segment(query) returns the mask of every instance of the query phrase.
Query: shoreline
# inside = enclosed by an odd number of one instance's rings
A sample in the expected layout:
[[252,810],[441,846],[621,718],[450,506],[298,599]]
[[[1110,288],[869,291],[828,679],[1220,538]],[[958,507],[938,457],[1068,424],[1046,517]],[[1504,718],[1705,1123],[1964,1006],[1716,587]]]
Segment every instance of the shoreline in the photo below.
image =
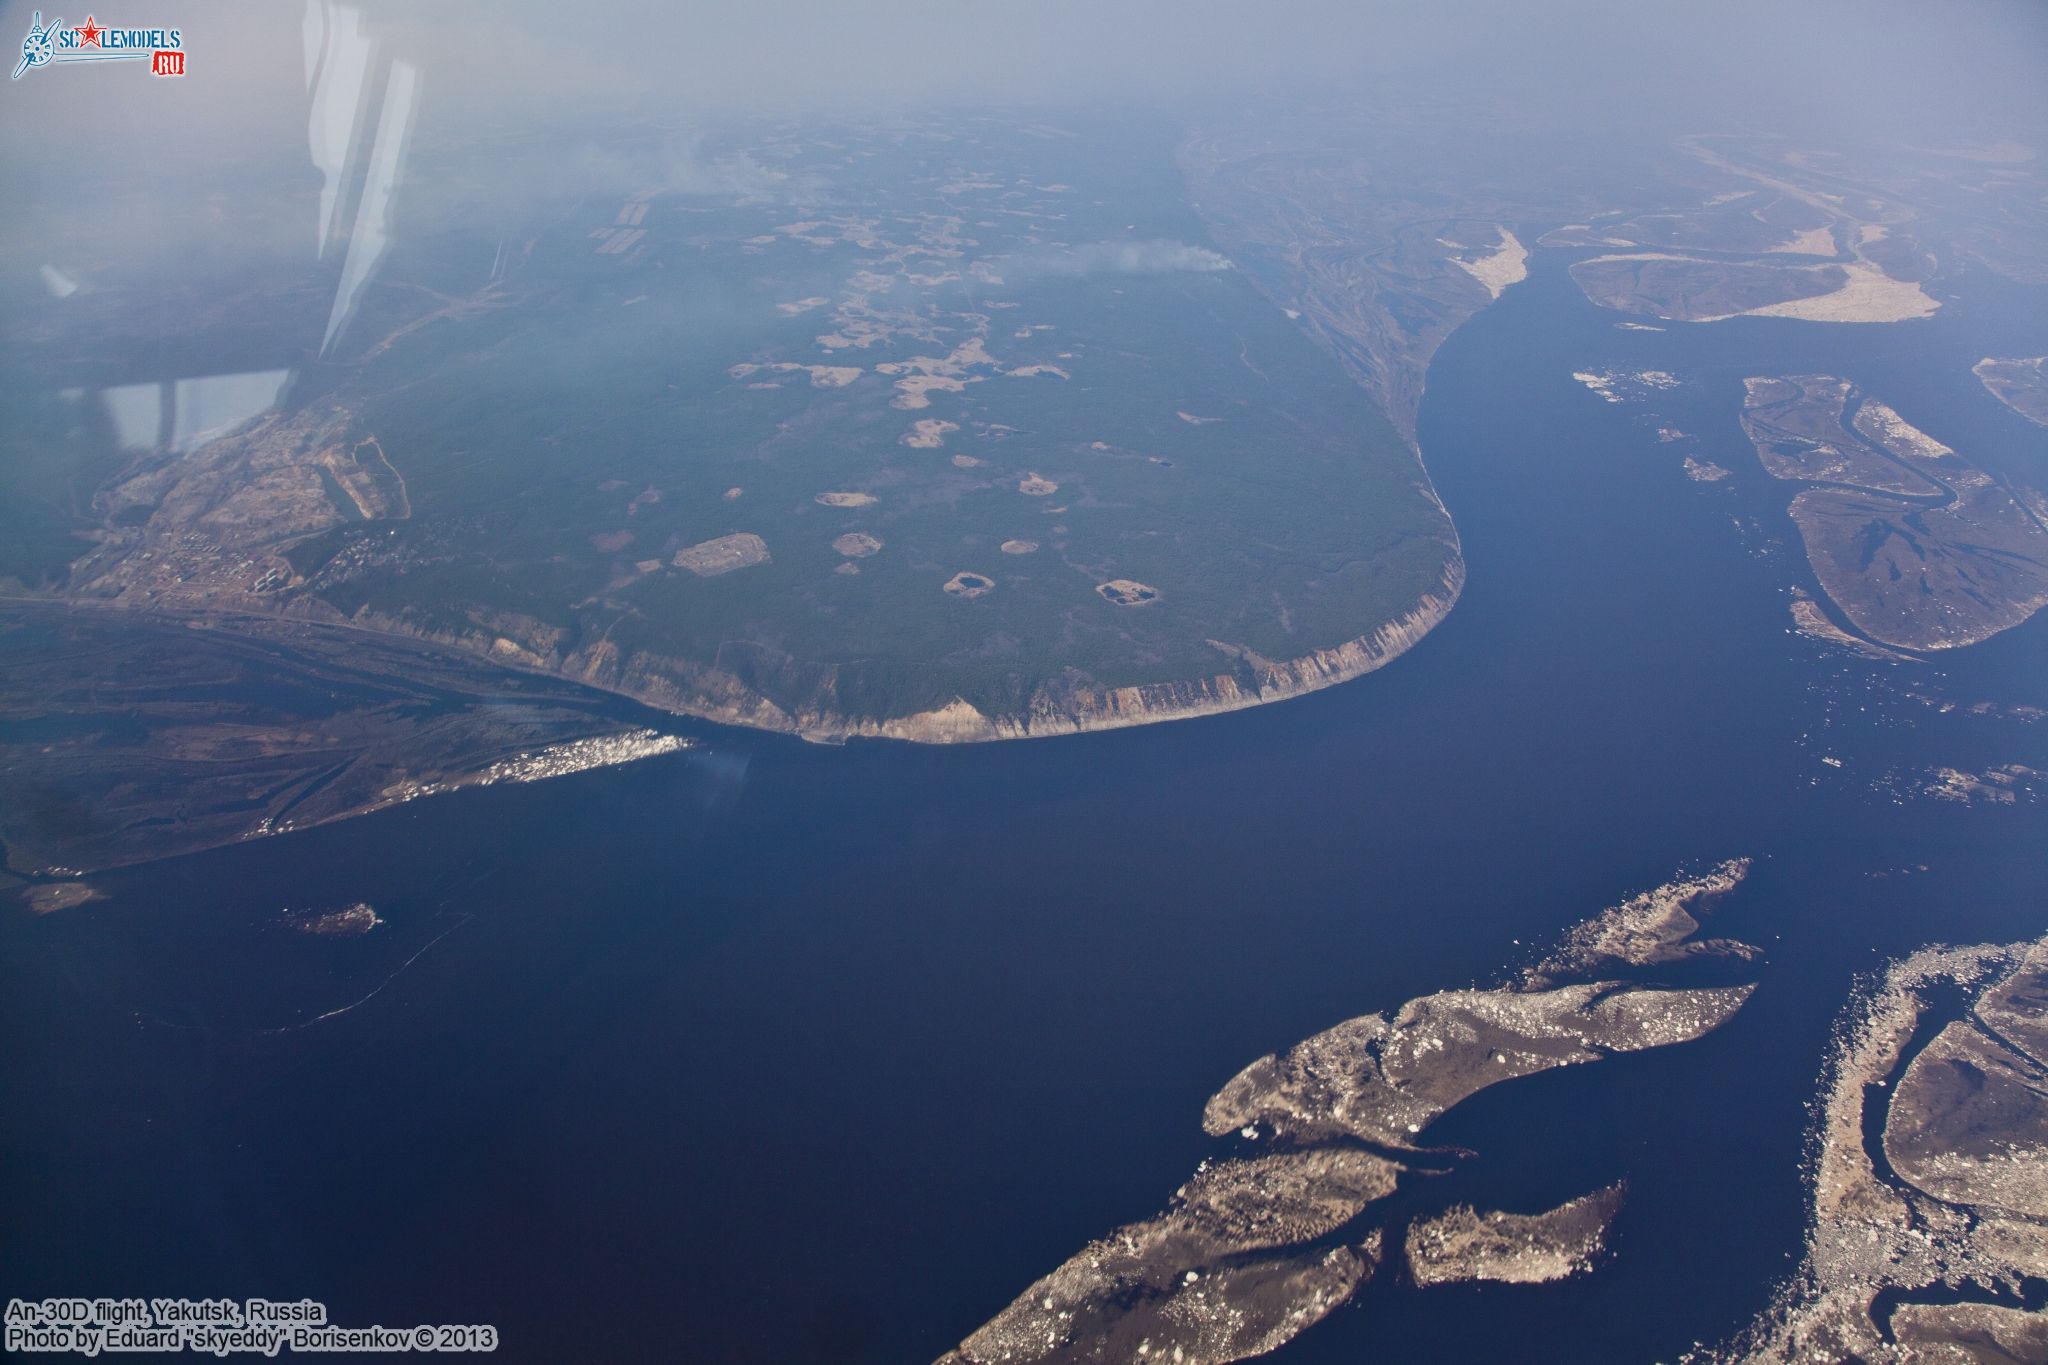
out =
[[[1452,545],[1436,588],[1423,594],[1411,609],[1367,634],[1287,661],[1272,661],[1214,640],[1207,642],[1234,658],[1257,679],[1248,687],[1240,670],[1184,681],[1088,690],[1068,696],[1065,708],[1048,704],[1020,715],[989,716],[959,699],[945,707],[895,718],[857,719],[826,711],[793,714],[721,672],[718,677],[733,690],[729,702],[685,695],[666,673],[625,674],[606,679],[594,660],[581,671],[569,667],[575,655],[556,666],[511,659],[483,644],[376,624],[228,608],[133,607],[116,602],[0,594],[0,609],[103,612],[149,622],[218,631],[256,645],[291,651],[293,630],[348,632],[406,643],[505,671],[583,687],[604,697],[680,718],[780,735],[820,745],[838,745],[857,739],[938,745],[1000,742],[1074,735],[1194,719],[1273,704],[1349,682],[1382,668],[1410,650],[1446,618],[1461,596],[1467,572],[1461,551]],[[460,778],[429,783],[337,813],[280,826],[256,825],[232,837],[187,848],[79,867],[0,868],[25,886],[78,884],[92,876],[216,850],[254,839],[336,824],[430,796],[496,783],[479,771]],[[693,737],[667,735],[644,723],[635,731],[621,719],[622,733],[644,744],[658,737],[679,749],[693,747]],[[628,763],[673,749],[656,745],[612,761],[565,766],[561,773]],[[533,782],[558,773],[544,773],[515,780]]]
[[409,630],[395,623],[334,622],[355,629],[416,640],[517,671],[582,685],[672,715],[834,746],[861,738],[936,745],[1002,742],[1083,734],[1191,719],[1276,703],[1347,682],[1379,669],[1404,654],[1446,618],[1462,594],[1466,571],[1461,549],[1451,544],[1436,586],[1421,595],[1406,612],[1353,639],[1288,660],[1270,661],[1240,647],[1208,641],[1252,673],[1257,681],[1248,687],[1240,670],[1175,681],[1116,687],[1093,686],[1056,698],[1042,685],[1024,711],[991,715],[958,698],[943,706],[894,717],[854,717],[829,707],[807,708],[778,704],[722,667],[647,655],[624,657],[606,643],[565,656],[556,664],[509,659],[479,642]]
[[273,613],[237,607],[130,606],[117,602],[34,595],[0,596],[0,605],[132,613],[139,619],[168,620],[262,638],[271,632],[237,630],[237,621],[265,622],[277,627],[346,630],[413,642],[503,669],[583,686],[674,716],[793,737],[820,744],[837,744],[859,738],[930,744],[980,743],[1071,735],[1190,719],[1280,702],[1362,677],[1403,655],[1446,618],[1462,594],[1467,570],[1460,548],[1452,542],[1436,586],[1421,595],[1407,611],[1358,637],[1287,660],[1268,660],[1243,647],[1208,641],[1241,667],[1191,679],[1117,687],[1090,686],[1057,698],[1042,686],[1023,712],[990,715],[957,698],[945,706],[895,717],[854,717],[829,708],[810,710],[778,704],[720,667],[637,655],[627,659],[605,644],[552,661],[509,658],[486,641],[410,628],[401,622]]
[[883,722],[862,722],[842,733],[816,733],[800,726],[794,733],[813,742],[838,742],[848,738],[879,738],[921,743],[967,743],[1051,737],[1174,722],[1277,703],[1352,681],[1375,671],[1403,655],[1446,618],[1462,594],[1466,572],[1461,553],[1452,552],[1436,589],[1423,594],[1412,609],[1369,634],[1288,661],[1273,662],[1212,640],[1207,642],[1249,664],[1260,679],[1256,688],[1246,691],[1235,674],[1221,673],[1199,680],[1106,689],[1090,693],[1090,705],[1077,713],[1052,711],[1027,712],[1024,716],[987,716],[960,700],[948,707]]

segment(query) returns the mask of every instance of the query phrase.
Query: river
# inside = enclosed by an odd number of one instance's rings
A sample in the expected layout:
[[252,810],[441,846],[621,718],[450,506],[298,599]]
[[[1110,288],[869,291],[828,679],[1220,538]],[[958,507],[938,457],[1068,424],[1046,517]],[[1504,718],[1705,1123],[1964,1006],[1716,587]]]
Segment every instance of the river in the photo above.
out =
[[[1983,355],[2048,351],[2048,307],[1981,278],[1930,323],[1854,328],[1765,319],[1635,332],[1580,298],[1557,251],[1537,254],[1531,276],[1449,340],[1431,372],[1419,437],[1469,559],[1463,601],[1408,657],[1353,684],[1251,712],[1076,738],[934,749],[865,742],[834,749],[703,725],[697,750],[529,786],[486,789],[94,879],[110,898],[74,913],[0,919],[8,1224],[0,1273],[9,1294],[315,1296],[343,1323],[495,1322],[509,1358],[919,1362],[939,1354],[1090,1238],[1155,1211],[1206,1155],[1202,1101],[1245,1062],[1347,1017],[1498,975],[1577,920],[1686,868],[1742,854],[1759,862],[1711,927],[1766,949],[1753,1003],[1707,1040],[1496,1087],[1428,1135],[1477,1154],[1400,1196],[1406,1209],[1464,1200],[1531,1211],[1626,1177],[1611,1264],[1583,1281],[1532,1289],[1405,1288],[1391,1272],[1272,1360],[1665,1360],[1741,1326],[1798,1259],[1804,1126],[1832,1023],[1859,974],[1920,943],[2033,937],[2047,929],[2048,816],[2038,804],[1975,808],[1910,793],[1930,765],[2048,764],[2048,725],[1938,711],[1911,696],[2048,705],[2048,615],[1939,666],[1856,660],[1788,632],[1787,589],[1811,582],[1778,485],[1763,474],[1736,424],[1745,374],[1841,373],[1987,467],[2043,459],[2041,435],[1988,397],[1968,368]],[[315,938],[279,928],[278,910],[360,902],[386,921],[364,939]],[[1570,377],[1590,369],[1668,370],[1680,387],[1609,405]],[[1683,477],[1686,452],[1736,471],[1719,486]]]

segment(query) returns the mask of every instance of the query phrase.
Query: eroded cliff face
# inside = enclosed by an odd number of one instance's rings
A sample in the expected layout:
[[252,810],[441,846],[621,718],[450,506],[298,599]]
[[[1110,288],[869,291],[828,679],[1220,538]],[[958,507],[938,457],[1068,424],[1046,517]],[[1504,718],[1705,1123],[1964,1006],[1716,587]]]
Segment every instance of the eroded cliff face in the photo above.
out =
[[1240,661],[1241,669],[1191,681],[1118,688],[1076,688],[1056,696],[1043,688],[1023,714],[988,716],[960,700],[945,708],[893,720],[855,722],[838,734],[829,732],[845,718],[815,718],[825,722],[825,734],[800,726],[807,738],[830,738],[858,734],[925,742],[963,742],[1077,733],[1188,718],[1275,702],[1351,680],[1382,667],[1410,649],[1449,613],[1465,583],[1463,559],[1452,555],[1436,590],[1423,596],[1412,610],[1363,637],[1287,661],[1269,661],[1241,648],[1209,642]]
[[[1462,556],[1452,549],[1436,589],[1423,595],[1411,610],[1362,637],[1293,659],[1276,661],[1222,641],[1208,642],[1237,666],[1204,678],[1126,687],[1102,687],[1091,680],[1041,685],[1020,712],[989,714],[958,698],[943,706],[899,717],[851,715],[836,704],[830,665],[810,665],[778,672],[757,648],[734,646],[734,654],[708,666],[646,652],[627,653],[607,641],[565,654],[500,644],[501,636],[420,631],[402,620],[358,618],[354,624],[416,636],[493,658],[502,664],[565,677],[677,713],[830,743],[863,736],[934,744],[980,742],[1071,734],[1177,720],[1275,702],[1342,683],[1378,669],[1408,651],[1449,614],[1463,589],[1465,572]],[[784,700],[773,699],[745,676],[773,674]]]
[[941,706],[901,716],[857,715],[839,703],[834,665],[798,662],[746,641],[727,645],[708,665],[650,651],[628,651],[605,639],[587,647],[564,649],[562,631],[514,616],[496,613],[466,629],[432,628],[406,617],[363,610],[349,616],[314,598],[270,599],[251,593],[138,601],[123,595],[98,605],[176,617],[204,614],[224,630],[235,631],[234,618],[294,619],[422,641],[509,669],[570,680],[675,713],[832,744],[856,737],[939,744],[1037,738],[1157,723],[1269,704],[1351,680],[1384,666],[1408,651],[1448,615],[1462,591],[1466,569],[1456,546],[1449,546],[1439,583],[1408,611],[1364,636],[1292,659],[1273,660],[1229,641],[1209,640],[1227,666],[1210,675],[1170,682],[1111,688],[1076,674],[1037,686],[1024,708],[991,714],[958,697]]

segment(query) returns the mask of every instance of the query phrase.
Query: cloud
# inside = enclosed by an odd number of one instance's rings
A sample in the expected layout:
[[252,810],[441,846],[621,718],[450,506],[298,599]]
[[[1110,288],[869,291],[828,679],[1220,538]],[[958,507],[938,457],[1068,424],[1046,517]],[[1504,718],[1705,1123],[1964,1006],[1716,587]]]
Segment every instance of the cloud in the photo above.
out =
[[1213,250],[1167,239],[1126,242],[1107,241],[996,258],[987,263],[982,273],[987,282],[1013,284],[1026,280],[1113,274],[1139,275],[1184,272],[1211,272],[1232,269],[1231,260]]
[[780,170],[742,152],[711,149],[700,134],[640,127],[621,131],[607,141],[584,129],[537,134],[520,149],[506,151],[502,161],[475,154],[463,144],[444,142],[416,159],[402,206],[407,227],[431,231],[462,223],[488,231],[521,230],[535,211],[581,199],[652,193],[734,204],[782,204],[805,208],[823,194],[818,178],[806,172]]
[[644,149],[624,153],[586,141],[571,159],[578,172],[577,179],[590,188],[627,190],[653,189],[664,193],[729,198],[744,202],[808,201],[817,191],[811,177],[772,169],[743,152],[720,155],[707,155],[699,135],[670,133]]

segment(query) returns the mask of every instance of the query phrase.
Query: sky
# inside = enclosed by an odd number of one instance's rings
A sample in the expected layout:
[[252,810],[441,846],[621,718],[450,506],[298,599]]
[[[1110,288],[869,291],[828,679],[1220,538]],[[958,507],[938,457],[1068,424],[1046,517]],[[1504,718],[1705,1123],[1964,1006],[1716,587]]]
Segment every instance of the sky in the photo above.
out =
[[[1863,134],[1929,146],[2012,139],[2048,147],[2048,5],[2039,0],[1521,0],[1031,0],[885,0],[563,6],[532,0],[370,0],[346,8],[322,0],[186,3],[123,0],[120,22],[181,27],[189,57],[186,77],[160,80],[129,64],[34,70],[0,88],[0,250],[24,281],[66,246],[83,270],[147,243],[161,256],[216,269],[303,250],[304,224],[279,224],[248,211],[249,186],[318,196],[306,34],[359,26],[380,72],[406,66],[416,81],[408,144],[458,168],[464,147],[540,132],[573,149],[530,183],[494,187],[497,194],[562,194],[643,181],[650,169],[608,138],[622,123],[656,121],[673,130],[656,182],[744,190],[748,167],[700,155],[699,138],[732,118],[792,114],[875,116],[934,109],[1143,109],[1210,118],[1248,95],[1312,95],[1349,90],[1493,100],[1533,125],[1587,132],[1781,130],[1797,135]],[[330,123],[381,109],[384,89],[373,79],[327,115]],[[56,20],[55,0],[0,4],[0,33],[22,34],[37,3]],[[485,188],[453,182],[436,188],[451,203]]]
[[[937,0],[564,6],[532,0],[367,0],[359,6],[369,31],[420,68],[440,105],[478,122],[588,119],[608,108],[651,107],[693,114],[904,109],[943,103],[1173,103],[1346,82],[1425,81],[1609,108],[1615,118],[1749,108],[1821,111],[1885,122],[1947,114],[2039,127],[2048,122],[2048,7],[2037,0],[1565,0],[1266,0],[1036,0],[1026,5]],[[303,97],[302,3],[166,3],[121,10],[122,23],[177,24],[186,31],[191,73],[182,81],[152,81],[136,70],[36,70],[4,90],[0,145],[10,163],[109,136],[164,153],[230,155],[254,117]],[[11,1],[0,7],[0,33],[24,32],[35,5]]]
[[[509,90],[610,87],[712,108],[869,107],[949,101],[1153,101],[1407,76],[1656,103],[1778,96],[1858,106],[1879,117],[1931,86],[1946,91],[1944,103],[2026,101],[2039,122],[2048,71],[2048,7],[2032,0],[1548,0],[1265,0],[1036,0],[1029,4],[974,3],[970,0],[873,0],[860,4],[683,4],[583,10],[564,32],[558,6],[508,0],[487,10],[508,22],[484,27],[439,18],[412,30],[429,51],[453,28],[476,47],[474,77],[520,70]],[[400,3],[386,8],[401,16],[424,8]]]

